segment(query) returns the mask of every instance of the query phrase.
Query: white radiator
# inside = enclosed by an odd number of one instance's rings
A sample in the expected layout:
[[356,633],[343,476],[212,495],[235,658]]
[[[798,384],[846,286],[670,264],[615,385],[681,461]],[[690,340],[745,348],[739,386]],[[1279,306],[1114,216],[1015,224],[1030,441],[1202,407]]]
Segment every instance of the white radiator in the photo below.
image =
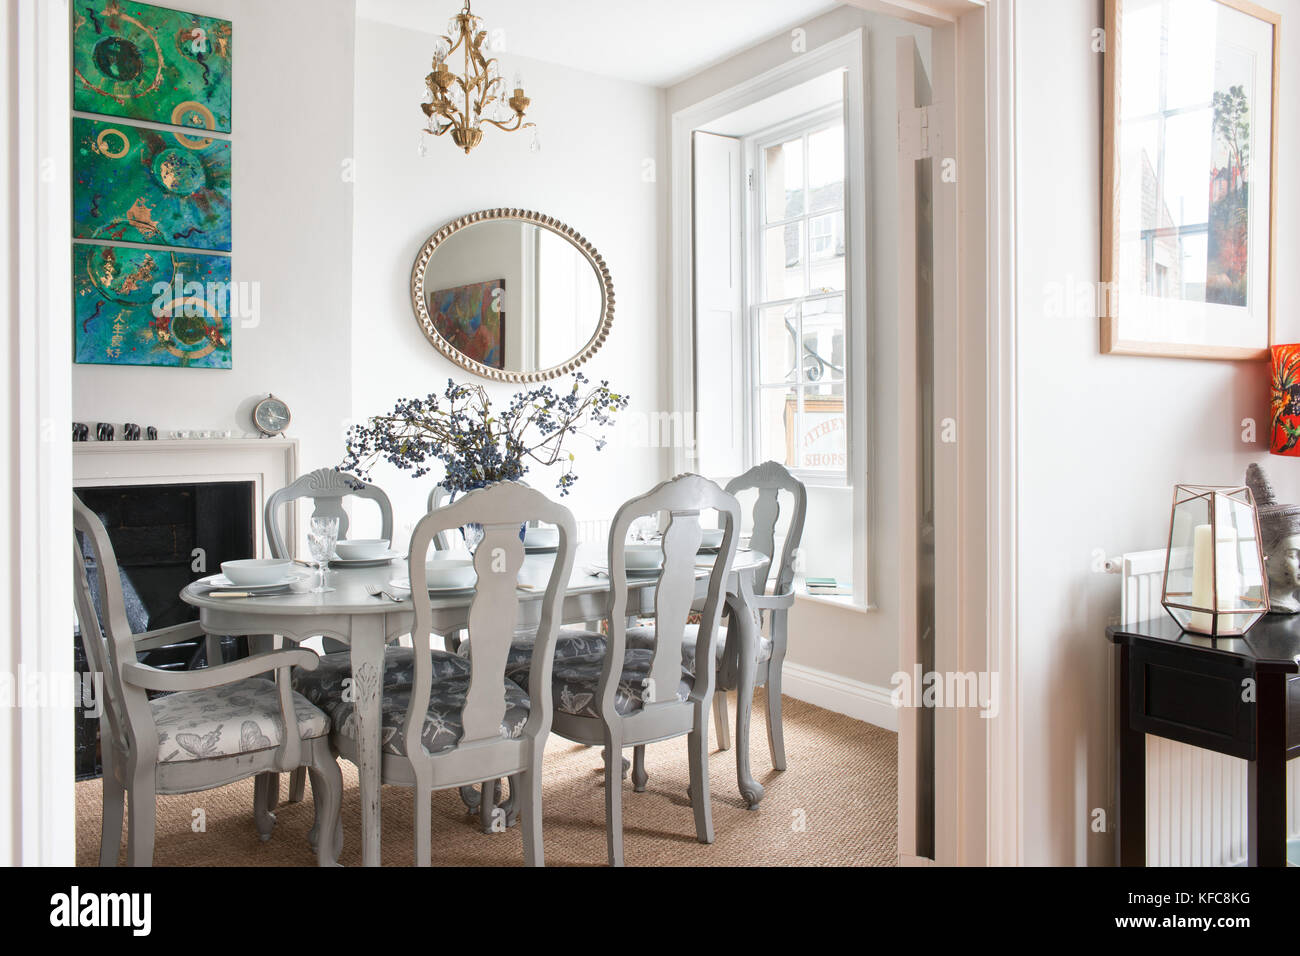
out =
[[[1146,796],[1147,864],[1151,866],[1230,866],[1245,863],[1247,853],[1246,760],[1218,754],[1154,736],[1146,736],[1147,784]],[[1120,570],[1122,577],[1121,621],[1127,625],[1167,615],[1160,602],[1165,550],[1124,554]],[[1300,777],[1300,760],[1288,764],[1288,835],[1300,835],[1300,821],[1294,796]]]
[[603,545],[607,544],[610,527],[612,523],[611,519],[605,518],[595,519],[576,519],[577,535],[577,543],[581,545]]

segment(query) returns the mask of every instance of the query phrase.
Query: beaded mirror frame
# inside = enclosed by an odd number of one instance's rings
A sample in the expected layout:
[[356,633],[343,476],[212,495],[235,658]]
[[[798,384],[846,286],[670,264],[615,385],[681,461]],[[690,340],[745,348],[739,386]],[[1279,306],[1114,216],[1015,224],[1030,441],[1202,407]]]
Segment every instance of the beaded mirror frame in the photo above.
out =
[[[411,302],[417,323],[425,336],[436,349],[462,369],[491,380],[510,383],[534,383],[556,378],[571,372],[588,360],[604,344],[613,323],[614,295],[609,268],[593,245],[574,229],[559,220],[535,211],[509,208],[497,208],[474,212],[448,222],[423,243],[413,265],[410,283]],[[525,372],[493,368],[467,356],[444,338],[435,327],[428,308],[425,279],[428,264],[438,247],[459,231],[475,224],[494,220],[515,220],[542,227],[564,238],[580,252],[593,268],[597,276],[601,292],[600,318],[596,330],[583,348],[565,362],[542,370]]]

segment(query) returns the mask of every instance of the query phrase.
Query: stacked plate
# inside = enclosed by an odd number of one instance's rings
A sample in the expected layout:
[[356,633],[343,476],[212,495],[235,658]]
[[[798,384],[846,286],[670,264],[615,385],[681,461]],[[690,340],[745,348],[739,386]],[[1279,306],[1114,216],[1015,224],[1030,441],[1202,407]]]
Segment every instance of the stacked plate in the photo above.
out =
[[268,583],[247,585],[237,584],[224,574],[209,575],[194,582],[194,587],[208,593],[236,592],[259,596],[264,596],[291,592],[293,585],[301,581],[310,579],[311,573],[303,574],[290,571]]
[[559,535],[558,528],[551,526],[530,526],[525,529],[523,541],[526,553],[554,553],[558,551]]
[[717,529],[703,528],[701,541],[698,553],[703,554],[719,554],[724,536],[724,529]]
[[[659,545],[627,545],[625,549],[625,570],[629,578],[654,577],[661,573],[663,559],[662,550]],[[607,575],[609,571],[607,558],[602,557],[593,564],[593,572]]]
[[[477,578],[472,561],[467,559],[442,559],[429,562],[426,566],[426,585],[430,595],[453,596],[472,593],[475,589]],[[408,575],[391,580],[389,585],[399,591],[411,592],[411,583]]]
[[378,567],[388,564],[400,555],[389,548],[389,541],[385,539],[346,539],[336,542],[335,555],[330,562],[330,568],[341,569]]

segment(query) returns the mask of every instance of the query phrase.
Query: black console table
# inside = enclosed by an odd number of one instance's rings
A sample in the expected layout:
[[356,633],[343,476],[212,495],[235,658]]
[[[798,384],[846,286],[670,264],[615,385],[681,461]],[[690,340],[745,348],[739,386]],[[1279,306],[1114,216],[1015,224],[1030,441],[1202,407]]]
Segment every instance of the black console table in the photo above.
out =
[[1124,866],[1145,866],[1145,734],[1151,734],[1248,760],[1248,864],[1254,866],[1282,866],[1286,864],[1287,817],[1286,762],[1300,751],[1300,615],[1267,615],[1242,638],[1214,638],[1182,631],[1168,616],[1131,626],[1111,626],[1106,633],[1118,652],[1117,732],[1118,792],[1117,807],[1117,861]]

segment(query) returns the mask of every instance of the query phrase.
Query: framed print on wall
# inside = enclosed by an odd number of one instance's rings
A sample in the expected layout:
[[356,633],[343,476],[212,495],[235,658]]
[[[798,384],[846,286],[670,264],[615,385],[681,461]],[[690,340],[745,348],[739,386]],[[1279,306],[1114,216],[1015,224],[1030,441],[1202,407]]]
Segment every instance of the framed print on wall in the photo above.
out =
[[1103,138],[1102,285],[1098,298],[1102,353],[1251,360],[1266,357],[1274,334],[1279,16],[1246,0],[1107,0]]

